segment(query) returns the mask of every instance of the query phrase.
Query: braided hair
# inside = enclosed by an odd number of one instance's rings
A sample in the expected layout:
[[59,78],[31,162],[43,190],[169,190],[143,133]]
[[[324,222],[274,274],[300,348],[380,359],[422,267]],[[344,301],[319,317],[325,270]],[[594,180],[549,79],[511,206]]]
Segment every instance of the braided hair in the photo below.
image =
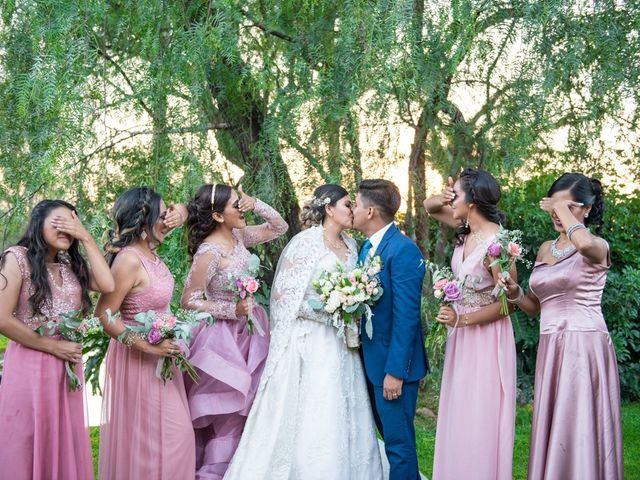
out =
[[159,194],[149,187],[136,187],[126,191],[117,198],[112,210],[112,216],[115,226],[108,231],[109,238],[104,247],[107,254],[107,261],[110,266],[113,262],[116,255],[121,249],[138,241],[145,231],[150,235],[153,242],[160,243],[154,233],[154,227],[160,215],[160,208],[161,198]]
[[[188,212],[187,225],[188,252],[193,257],[206,237],[214,231],[220,224],[220,223],[213,219],[213,213],[223,213],[227,203],[231,197],[232,191],[231,187],[223,184],[205,184],[200,187],[192,199],[188,202],[187,207]],[[212,192],[215,192],[214,197],[212,202]]]
[[[506,222],[506,215],[498,209],[497,205],[501,197],[501,190],[499,185],[495,178],[488,172],[480,169],[466,168],[460,175],[459,179],[461,187],[465,195],[465,203],[475,205],[479,212],[483,217],[491,222],[502,225]],[[465,236],[470,233],[469,225],[463,224],[456,229],[455,234],[456,245],[461,245],[464,241]]]

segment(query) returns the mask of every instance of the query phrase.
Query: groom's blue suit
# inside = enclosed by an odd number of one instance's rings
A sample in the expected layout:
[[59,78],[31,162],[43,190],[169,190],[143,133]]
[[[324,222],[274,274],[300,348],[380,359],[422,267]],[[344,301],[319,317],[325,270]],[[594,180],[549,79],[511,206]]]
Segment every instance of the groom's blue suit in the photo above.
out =
[[[415,439],[414,420],[418,391],[418,382],[429,372],[422,331],[420,308],[425,267],[422,255],[415,243],[401,233],[393,224],[385,233],[374,254],[382,256],[383,268],[379,275],[384,291],[383,295],[373,308],[373,335],[371,339],[363,331],[362,336],[362,355],[376,422],[385,443],[385,448],[390,464],[390,480],[413,480],[419,478]],[[403,379],[402,395],[395,400],[385,400],[383,396],[383,381],[387,374]]]

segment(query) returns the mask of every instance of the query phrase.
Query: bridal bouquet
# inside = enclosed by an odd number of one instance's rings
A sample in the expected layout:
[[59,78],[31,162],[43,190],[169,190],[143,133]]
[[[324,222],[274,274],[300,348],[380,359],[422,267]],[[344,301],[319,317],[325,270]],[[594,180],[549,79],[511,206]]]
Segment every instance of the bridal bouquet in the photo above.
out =
[[312,281],[313,288],[320,295],[320,300],[310,299],[308,304],[316,311],[323,310],[331,315],[331,324],[342,333],[346,331],[345,338],[348,347],[356,349],[359,345],[359,321],[364,315],[365,321],[364,325],[366,334],[371,338],[373,333],[371,306],[382,296],[383,292],[378,275],[382,268],[382,261],[380,256],[375,256],[365,266],[349,271],[345,271],[341,263],[337,263],[336,271],[331,272],[327,271],[322,272],[320,276]]
[[[170,312],[160,313],[153,311],[141,312],[134,316],[134,320],[141,325],[127,326],[127,329],[142,334],[151,345],[156,345],[167,339],[175,340],[181,352],[172,357],[161,357],[158,361],[156,376],[165,382],[174,378],[174,365],[181,371],[186,372],[194,382],[198,383],[199,377],[193,366],[185,357],[189,355],[188,346],[194,329],[200,325],[203,320],[208,326],[214,323],[213,317],[207,313],[180,309],[174,315]],[[118,339],[126,334],[126,329]]]
[[[489,267],[499,266],[501,278],[505,279],[509,277],[511,269],[515,262],[520,261],[528,263],[524,258],[526,251],[522,246],[522,232],[519,230],[508,230],[501,227],[494,240],[488,247],[486,255],[490,262]],[[496,285],[492,292],[493,296],[501,299],[500,315],[506,315],[509,313],[506,293],[502,288]]]
[[248,334],[252,335],[255,328],[259,335],[264,336],[265,334],[259,323],[254,317],[252,311],[253,299],[253,295],[259,290],[261,283],[258,278],[260,273],[260,260],[257,255],[252,254],[249,260],[246,272],[242,275],[236,278],[230,275],[230,290],[236,293],[237,297],[240,299],[250,298],[252,301],[250,304],[247,321]]
[[[79,311],[71,311],[59,315],[58,320],[50,320],[41,325],[36,331],[41,335],[46,336],[54,336],[58,335],[66,340],[78,343],[83,345],[97,337],[105,335],[98,318],[94,317],[85,317],[81,316]],[[75,363],[67,361],[64,364],[68,382],[68,391],[79,391],[83,387],[79,378],[75,372]]]

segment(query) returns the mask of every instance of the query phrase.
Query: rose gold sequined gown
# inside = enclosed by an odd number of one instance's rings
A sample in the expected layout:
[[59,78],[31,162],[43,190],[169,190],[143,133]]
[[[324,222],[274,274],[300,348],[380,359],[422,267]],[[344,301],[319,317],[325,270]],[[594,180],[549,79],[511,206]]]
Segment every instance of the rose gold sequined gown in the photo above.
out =
[[[84,391],[69,392],[67,378],[63,361],[50,354],[28,348],[10,340],[5,354],[4,371],[0,388],[0,480],[79,480],[93,479],[93,468],[89,433],[85,420]],[[47,264],[52,298],[45,305],[43,312],[48,319],[56,318],[59,314],[81,309],[81,287],[75,275],[67,263]],[[45,317],[34,317],[28,300],[32,293],[31,268],[25,247],[16,246],[8,249],[17,259],[22,276],[22,284],[15,316],[29,327],[35,330],[44,321]],[[75,372],[83,382],[82,366],[77,364]],[[55,279],[58,268],[62,281],[60,285]]]

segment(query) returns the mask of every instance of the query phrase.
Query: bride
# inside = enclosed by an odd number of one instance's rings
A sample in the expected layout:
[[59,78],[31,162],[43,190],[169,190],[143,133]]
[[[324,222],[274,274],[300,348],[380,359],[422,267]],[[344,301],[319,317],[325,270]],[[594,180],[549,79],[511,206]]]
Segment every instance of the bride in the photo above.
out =
[[240,444],[225,476],[225,480],[267,479],[272,480],[381,479],[383,475],[380,455],[359,352],[347,349],[344,339],[334,327],[327,325],[328,314],[312,310],[307,300],[318,297],[310,284],[323,270],[335,270],[338,261],[348,270],[353,269],[357,261],[357,244],[342,231],[352,227],[351,203],[346,189],[330,184],[316,188],[313,199],[303,208],[302,221],[307,229],[295,236],[284,250],[278,264],[271,297],[271,313],[272,329],[269,355],[254,404],[250,412]]

